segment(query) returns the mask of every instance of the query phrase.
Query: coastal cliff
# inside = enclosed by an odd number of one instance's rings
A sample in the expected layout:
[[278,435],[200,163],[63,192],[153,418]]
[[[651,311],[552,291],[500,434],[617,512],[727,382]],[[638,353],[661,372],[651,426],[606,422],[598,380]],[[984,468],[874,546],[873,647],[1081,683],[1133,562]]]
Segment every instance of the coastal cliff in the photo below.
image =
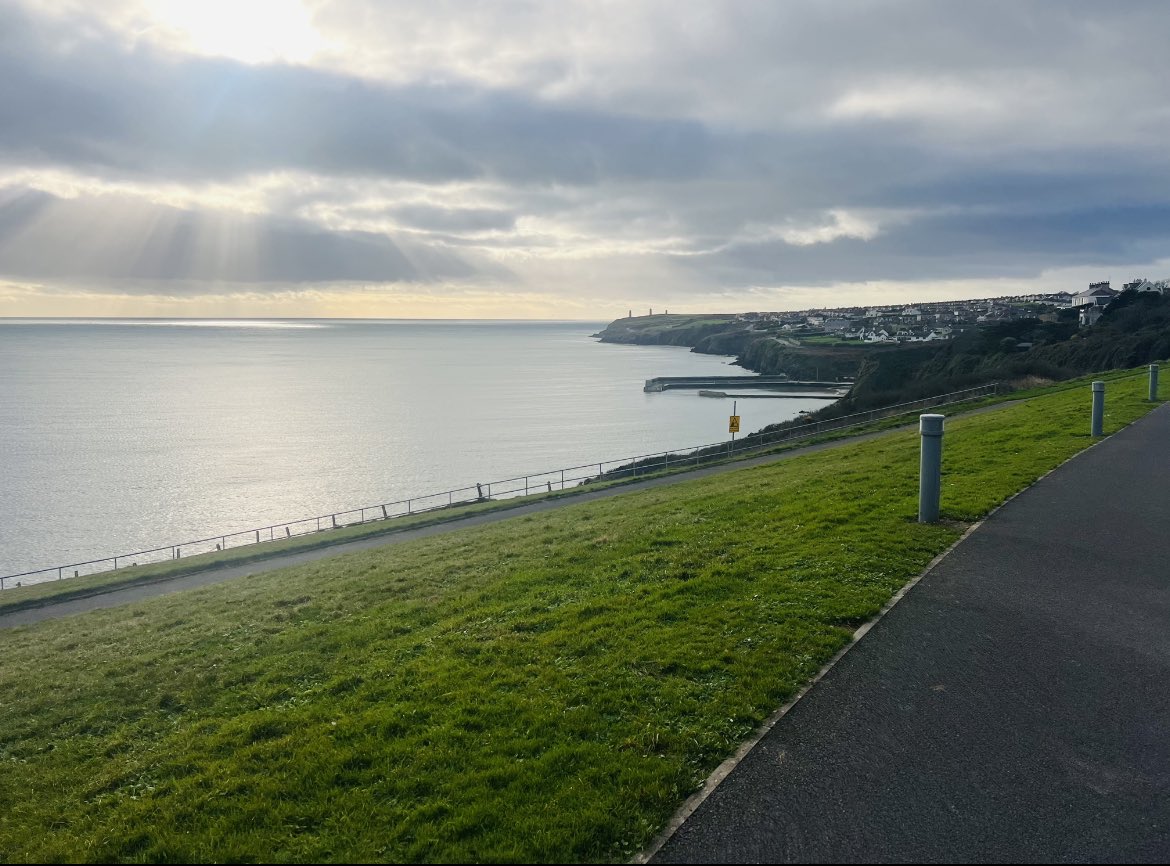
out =
[[736,356],[735,365],[763,375],[786,375],[793,379],[854,380],[848,396],[817,412],[817,417],[829,417],[994,382],[1033,385],[1111,369],[1128,368],[1170,357],[1170,296],[1130,291],[1113,299],[1095,325],[1080,326],[1075,308],[1056,309],[1041,316],[1023,315],[1009,320],[972,324],[946,341],[872,344],[844,342],[824,332],[807,330],[798,334],[732,315],[661,315],[618,319],[596,335],[604,342],[690,346],[696,352]]
[[781,337],[759,329],[729,314],[697,315],[661,315],[619,318],[596,335],[602,342],[625,344],[687,346],[697,353],[736,356],[735,364],[747,370],[764,375],[786,375],[794,379],[831,379],[852,378],[857,374],[865,357],[874,351],[874,346],[803,346],[795,339]]
[[749,327],[730,314],[717,314],[700,316],[661,314],[617,319],[596,335],[602,342],[622,344],[684,346],[703,354],[737,355],[751,341],[752,333]]

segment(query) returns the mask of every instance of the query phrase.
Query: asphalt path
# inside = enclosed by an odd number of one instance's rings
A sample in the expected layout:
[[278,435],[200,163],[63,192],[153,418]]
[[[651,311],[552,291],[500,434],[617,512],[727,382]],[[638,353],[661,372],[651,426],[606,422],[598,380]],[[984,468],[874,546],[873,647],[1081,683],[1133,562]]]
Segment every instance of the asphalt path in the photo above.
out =
[[[95,590],[95,594],[55,602],[50,600],[39,606],[0,613],[0,628],[18,626],[141,601],[160,596],[229,581],[353,552],[385,547],[579,504],[690,481],[790,459],[807,454],[868,440],[913,427],[913,425],[800,447],[776,454],[760,456],[645,480],[460,518],[415,529],[392,531],[386,534],[295,553],[282,554],[236,566],[219,567],[155,582],[105,590]],[[963,417],[1006,408],[1015,400],[955,414]]]
[[956,547],[785,714],[658,851],[651,862],[1170,862],[1170,442],[1170,405],[1166,405],[1070,461],[1005,505]]

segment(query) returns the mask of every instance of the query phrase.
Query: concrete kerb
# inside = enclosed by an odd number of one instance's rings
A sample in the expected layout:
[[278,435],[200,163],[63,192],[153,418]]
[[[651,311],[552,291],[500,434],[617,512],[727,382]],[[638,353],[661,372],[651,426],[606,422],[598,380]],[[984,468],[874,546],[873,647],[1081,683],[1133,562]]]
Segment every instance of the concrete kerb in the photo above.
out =
[[[719,785],[785,715],[859,643],[902,599],[987,520],[1015,499],[1065,465],[1112,438],[1114,431],[1107,436],[1101,437],[1040,476],[990,511],[985,517],[973,523],[945,550],[933,558],[923,571],[898,590],[874,617],[856,629],[848,644],[836,653],[797,694],[773,713],[735,752],[712,772],[701,789],[686,800],[648,847],[628,862],[635,864],[646,864],[673,836],[684,823],[710,796]],[[1165,410],[1167,403],[1163,403],[1146,415]]]

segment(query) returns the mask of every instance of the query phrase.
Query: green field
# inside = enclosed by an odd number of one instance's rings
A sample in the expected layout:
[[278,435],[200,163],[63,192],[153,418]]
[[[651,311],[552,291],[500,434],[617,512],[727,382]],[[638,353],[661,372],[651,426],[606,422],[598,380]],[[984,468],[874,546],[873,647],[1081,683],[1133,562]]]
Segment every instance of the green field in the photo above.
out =
[[[262,562],[277,556],[336,546],[347,542],[390,535],[410,529],[457,521],[470,516],[511,509],[542,500],[569,497],[606,488],[628,485],[652,476],[683,474],[694,466],[733,462],[751,456],[789,451],[811,444],[837,440],[906,424],[909,417],[897,416],[792,440],[779,440],[771,444],[755,442],[750,435],[737,443],[739,450],[730,458],[706,452],[696,463],[685,460],[665,469],[657,465],[640,464],[636,476],[629,468],[608,470],[604,478],[554,491],[456,505],[410,515],[403,515],[253,544],[244,544],[221,551],[192,555],[151,564],[124,566],[119,569],[22,586],[14,586],[12,578],[0,596],[0,613],[42,606],[48,603],[96,595],[120,587],[161,582],[177,577],[226,567]],[[1000,395],[953,407],[954,411],[965,411],[972,407],[1015,399],[1014,395]]]
[[[0,859],[108,861],[624,861],[647,844],[673,811],[758,724],[805,683],[900,588],[960,535],[965,526],[1089,443],[1088,389],[1077,387],[950,423],[944,451],[943,523],[916,524],[917,437],[904,432],[786,461],[382,549],[351,554],[151,602],[0,632]],[[1137,377],[1109,385],[1107,433],[1145,414],[1145,379]]]
[[854,346],[852,347],[867,345],[858,339],[847,340],[831,335],[823,335],[808,336],[802,335],[798,338],[800,345],[826,346]]
[[517,498],[460,504],[450,508],[441,508],[408,516],[404,515],[254,544],[244,544],[221,551],[193,555],[151,564],[124,566],[118,569],[24,586],[10,586],[0,594],[0,612],[40,606],[47,602],[92,596],[116,587],[153,583],[189,574],[266,560],[278,555],[312,550],[446,522],[489,511],[505,510],[540,499],[571,495],[577,491],[571,489]]

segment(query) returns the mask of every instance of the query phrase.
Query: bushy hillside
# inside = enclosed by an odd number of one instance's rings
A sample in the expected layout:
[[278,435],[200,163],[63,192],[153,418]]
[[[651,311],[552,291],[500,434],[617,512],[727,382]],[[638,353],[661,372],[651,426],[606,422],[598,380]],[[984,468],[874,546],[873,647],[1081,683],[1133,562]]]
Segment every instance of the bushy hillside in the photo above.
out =
[[1170,299],[1154,293],[1124,292],[1108,306],[1097,325],[1080,328],[1076,309],[1063,310],[1044,319],[1032,317],[974,327],[950,341],[893,345],[801,345],[798,339],[769,332],[729,315],[694,316],[662,315],[618,319],[599,335],[607,342],[692,346],[694,351],[716,354],[736,354],[739,366],[763,374],[786,374],[794,379],[836,379],[856,376],[856,382],[848,397],[818,412],[817,417],[826,418],[995,382],[1037,384],[1037,380],[1058,381],[1093,372],[1132,367],[1170,357]]
[[994,381],[1011,382],[1024,379],[1060,380],[1091,372],[1132,367],[1170,357],[1170,298],[1148,293],[1124,292],[1109,306],[1095,326],[1079,328],[1075,309],[1062,311],[1054,322],[1031,318],[980,327],[967,332],[941,346],[923,344],[896,352],[870,354],[862,363],[854,389],[847,400],[833,407],[836,412],[845,412],[952,391]]
[[864,359],[876,353],[898,352],[900,347],[879,347],[859,344],[854,346],[795,346],[774,338],[763,338],[754,340],[741,351],[736,363],[745,368],[766,375],[783,373],[796,380],[813,380],[824,381],[855,377]]

